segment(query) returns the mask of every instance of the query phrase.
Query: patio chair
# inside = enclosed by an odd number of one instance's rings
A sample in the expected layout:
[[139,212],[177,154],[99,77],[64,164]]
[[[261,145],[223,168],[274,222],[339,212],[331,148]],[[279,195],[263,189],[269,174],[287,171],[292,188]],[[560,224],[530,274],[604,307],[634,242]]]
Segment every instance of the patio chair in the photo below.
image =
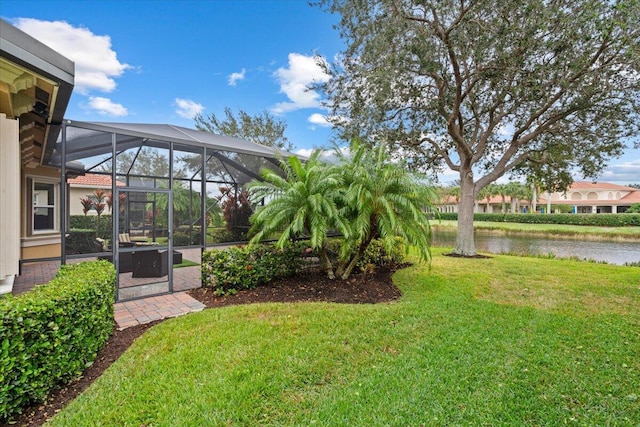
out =
[[121,233],[118,235],[118,239],[120,247],[133,247],[137,244],[131,240],[130,235],[128,232],[126,233]]
[[160,251],[140,251],[132,253],[133,269],[132,277],[163,277],[168,275],[168,250],[162,250]]
[[[132,254],[131,252],[125,253],[121,252],[119,255],[119,273],[131,272],[133,268]],[[94,242],[96,252],[111,252],[111,250],[106,244],[105,239],[96,238]],[[113,263],[113,257],[110,255],[106,255],[104,256],[99,256],[97,260],[106,260]]]

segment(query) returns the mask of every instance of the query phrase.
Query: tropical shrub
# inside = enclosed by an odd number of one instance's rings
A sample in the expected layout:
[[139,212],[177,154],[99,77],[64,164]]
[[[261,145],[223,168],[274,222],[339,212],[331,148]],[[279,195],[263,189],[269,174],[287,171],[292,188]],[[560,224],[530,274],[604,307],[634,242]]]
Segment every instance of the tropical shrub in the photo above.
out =
[[303,242],[298,242],[280,249],[272,245],[256,245],[249,247],[234,247],[222,250],[212,250],[203,252],[201,273],[203,286],[211,288],[222,294],[232,293],[237,290],[244,289],[250,289],[269,282],[273,279],[295,275],[302,269],[302,260],[307,243]]
[[[257,204],[266,202],[251,218],[255,235],[249,244],[255,244],[278,230],[282,232],[276,246],[283,247],[294,238],[303,235],[309,236],[311,246],[319,255],[330,278],[338,276],[347,279],[374,239],[379,238],[385,241],[399,235],[407,246],[415,246],[422,261],[430,261],[430,230],[427,212],[437,198],[435,190],[426,186],[419,176],[409,173],[403,165],[391,161],[385,144],[372,148],[355,141],[351,143],[350,156],[343,156],[339,150],[335,152],[340,161],[338,166],[320,162],[321,151],[316,151],[304,165],[295,156],[280,162],[285,174],[284,178],[269,170],[262,170],[263,181],[249,184],[249,192]],[[327,233],[333,229],[342,233],[340,255],[334,264],[328,255]]]
[[231,233],[233,241],[245,241],[247,238],[247,233],[250,228],[250,223],[249,219],[253,211],[249,202],[247,190],[234,191],[234,188],[226,187],[220,187],[220,193],[224,196],[224,200],[221,205],[227,230]]
[[181,246],[200,245],[202,241],[201,234],[201,227],[197,226],[190,227],[181,227],[176,230],[173,235],[173,246]]
[[95,261],[62,266],[53,280],[44,286],[39,286],[28,292],[17,296],[7,295],[0,299],[0,423],[31,403],[43,401],[50,391],[78,377],[95,358],[97,353],[104,345],[113,331],[113,304],[115,297],[115,270],[112,264],[106,261]]
[[403,239],[397,236],[386,241],[379,239],[375,239],[371,241],[367,249],[358,262],[357,266],[362,271],[372,271],[375,267],[401,264],[405,259],[405,247]]
[[225,228],[220,227],[216,228],[211,227],[207,229],[208,243],[219,243],[232,242],[234,241],[234,237],[233,233]]
[[380,238],[391,248],[392,237],[401,237],[407,247],[412,246],[416,249],[421,260],[430,261],[430,226],[427,212],[438,198],[437,193],[434,188],[427,186],[421,176],[410,173],[403,164],[393,162],[384,143],[372,148],[353,140],[350,149],[350,156],[345,156],[340,152],[336,153],[340,160],[339,170],[343,178],[343,191],[338,194],[342,215],[350,226],[350,231],[342,241],[340,260],[336,274],[344,279],[348,277],[374,239]]
[[283,248],[290,244],[294,239],[304,236],[308,238],[310,247],[318,253],[330,278],[334,277],[333,267],[326,250],[327,235],[332,228],[347,236],[350,232],[350,226],[340,214],[337,203],[339,189],[342,183],[339,171],[335,166],[320,162],[321,151],[315,151],[306,162],[302,163],[298,157],[292,156],[279,162],[285,174],[284,178],[270,169],[261,170],[263,181],[250,183],[248,187],[249,193],[256,204],[266,203],[250,217],[253,227],[251,232],[255,233],[249,245],[256,244],[276,233],[281,232],[275,247]]

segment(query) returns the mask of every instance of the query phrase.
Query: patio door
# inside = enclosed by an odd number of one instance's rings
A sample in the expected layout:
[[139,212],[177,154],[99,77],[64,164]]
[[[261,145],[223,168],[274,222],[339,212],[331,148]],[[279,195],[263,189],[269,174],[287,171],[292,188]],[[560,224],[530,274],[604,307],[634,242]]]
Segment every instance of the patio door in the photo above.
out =
[[173,292],[173,263],[172,224],[173,220],[172,203],[172,195],[169,189],[152,188],[118,187],[113,211],[119,214],[112,217],[115,222],[113,229],[112,246],[116,268],[118,272],[117,285],[117,300],[122,301],[169,293]]

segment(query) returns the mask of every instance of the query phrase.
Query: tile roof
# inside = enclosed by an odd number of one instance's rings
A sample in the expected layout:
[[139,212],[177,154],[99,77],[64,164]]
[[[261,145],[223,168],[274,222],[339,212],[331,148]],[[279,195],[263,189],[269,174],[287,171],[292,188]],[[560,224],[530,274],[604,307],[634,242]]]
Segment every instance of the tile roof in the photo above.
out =
[[572,184],[566,191],[573,190],[607,190],[630,191],[638,191],[638,189],[605,182],[600,182],[592,183],[594,182],[577,181]]
[[620,199],[619,201],[621,201],[633,203],[640,203],[640,190],[636,190],[628,194]]
[[[68,181],[71,186],[80,187],[90,186],[91,187],[99,187],[104,188],[111,187],[111,176],[99,174],[94,174],[88,173],[83,176],[79,176]],[[125,183],[120,181],[116,181],[116,186],[125,186]]]

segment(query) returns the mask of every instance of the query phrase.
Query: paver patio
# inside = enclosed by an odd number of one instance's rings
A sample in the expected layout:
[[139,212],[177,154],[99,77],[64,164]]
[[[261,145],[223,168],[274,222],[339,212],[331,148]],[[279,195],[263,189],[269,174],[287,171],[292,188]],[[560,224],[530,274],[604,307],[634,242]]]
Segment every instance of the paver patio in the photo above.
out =
[[[114,319],[119,330],[138,325],[166,318],[174,317],[189,313],[203,310],[206,307],[183,291],[200,287],[200,265],[174,269],[173,287],[175,293],[144,298],[131,301],[114,303]],[[46,261],[22,265],[22,275],[17,277],[14,283],[13,294],[19,294],[27,291],[40,284],[46,283],[52,280],[60,267],[60,261]],[[200,249],[183,249],[183,257],[200,264]],[[131,273],[121,273],[121,287],[134,286],[136,279],[131,278]],[[79,262],[83,260],[71,260],[68,262]]]

